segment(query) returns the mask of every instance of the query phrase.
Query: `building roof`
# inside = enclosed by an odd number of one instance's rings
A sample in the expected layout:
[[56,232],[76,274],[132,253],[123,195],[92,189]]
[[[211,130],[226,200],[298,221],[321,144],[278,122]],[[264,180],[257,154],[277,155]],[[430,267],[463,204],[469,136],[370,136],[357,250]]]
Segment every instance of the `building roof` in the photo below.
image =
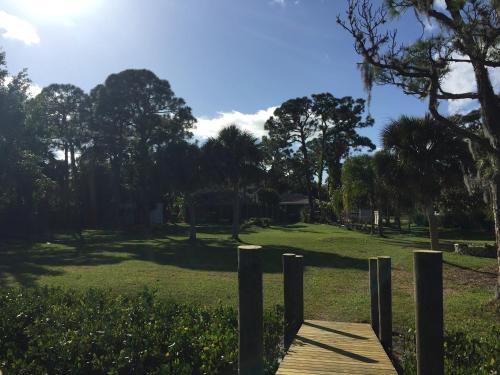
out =
[[302,194],[294,193],[285,193],[287,194],[282,194],[280,198],[280,205],[308,205],[308,197]]

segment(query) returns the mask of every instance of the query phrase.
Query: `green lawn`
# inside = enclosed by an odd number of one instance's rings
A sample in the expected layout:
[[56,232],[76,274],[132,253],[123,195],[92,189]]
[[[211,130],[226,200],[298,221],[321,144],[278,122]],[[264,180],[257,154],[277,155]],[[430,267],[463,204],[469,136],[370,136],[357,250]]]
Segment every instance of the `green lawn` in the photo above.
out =
[[[45,285],[79,289],[92,287],[110,289],[117,293],[130,293],[139,291],[145,286],[156,289],[161,297],[177,301],[208,305],[226,304],[237,305],[237,264],[236,243],[228,239],[228,227],[200,227],[198,243],[192,244],[186,239],[187,229],[182,226],[168,228],[148,238],[137,235],[87,231],[82,242],[62,237],[55,243],[9,243],[0,245],[0,287]],[[252,228],[241,234],[242,243],[264,245],[264,299],[267,307],[282,303],[281,253],[294,252],[305,255],[305,318],[363,322],[369,320],[368,277],[367,259],[372,256],[387,255],[392,257],[393,273],[393,318],[396,329],[413,324],[413,295],[412,250],[428,248],[427,239],[420,231],[409,234],[390,234],[385,238],[325,225],[296,224],[287,226],[276,226],[268,229]],[[496,278],[495,269],[496,260],[456,255],[448,252],[444,253],[445,319],[447,328],[466,327],[480,329],[499,323],[498,307],[490,303]],[[457,233],[445,233],[445,248],[450,248],[454,238],[464,237]]]

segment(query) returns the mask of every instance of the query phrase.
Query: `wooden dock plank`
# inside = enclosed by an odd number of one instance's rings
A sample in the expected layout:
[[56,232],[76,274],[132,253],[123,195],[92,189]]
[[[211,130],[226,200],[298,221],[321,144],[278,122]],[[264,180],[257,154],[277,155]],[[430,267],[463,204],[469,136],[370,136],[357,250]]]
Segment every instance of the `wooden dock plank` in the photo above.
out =
[[372,375],[398,375],[379,341],[369,324],[307,320],[301,327],[280,366],[277,372],[278,375],[320,375],[335,374]]

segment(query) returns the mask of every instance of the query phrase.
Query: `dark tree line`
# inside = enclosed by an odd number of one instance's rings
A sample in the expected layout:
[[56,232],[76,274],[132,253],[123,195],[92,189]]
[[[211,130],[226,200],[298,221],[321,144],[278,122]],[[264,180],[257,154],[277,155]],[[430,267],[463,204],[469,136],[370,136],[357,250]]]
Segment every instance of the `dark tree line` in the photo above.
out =
[[[85,226],[122,226],[126,207],[132,207],[133,222],[146,227],[149,223],[149,212],[152,204],[161,200],[165,191],[161,183],[162,171],[175,163],[176,155],[165,158],[170,148],[186,147],[196,120],[183,99],[176,97],[167,81],[146,70],[127,70],[110,76],[87,94],[72,84],[54,84],[46,87],[33,99],[28,96],[29,80],[24,71],[6,85],[7,72],[4,68],[0,77],[1,123],[0,149],[1,158],[0,217],[2,234],[46,235],[50,227],[78,232]],[[5,67],[5,55],[1,54],[0,66]]]
[[5,54],[1,54],[0,77],[0,235],[5,236],[28,236],[34,238],[47,238],[55,231],[70,231],[79,236],[84,228],[104,227],[121,228],[132,225],[147,229],[150,225],[150,211],[161,201],[167,208],[165,214],[174,215],[173,204],[181,199],[185,213],[184,217],[190,222],[190,239],[196,239],[196,219],[202,197],[215,190],[224,191],[231,195],[232,217],[232,237],[237,240],[242,217],[241,212],[247,186],[259,189],[258,200],[262,208],[276,216],[280,194],[288,192],[307,194],[309,201],[308,219],[313,221],[319,200],[328,200],[329,192],[340,184],[341,161],[354,149],[375,148],[369,139],[358,134],[357,129],[373,125],[373,120],[365,115],[365,100],[348,97],[338,98],[326,93],[288,100],[280,106],[266,124],[269,135],[260,140],[230,124],[215,137],[207,140],[201,146],[191,138],[196,121],[185,101],[175,95],[169,83],[147,70],[126,70],[112,75],[87,93],[72,84],[50,84],[34,97],[28,96],[30,81],[25,71],[21,72],[8,83]]

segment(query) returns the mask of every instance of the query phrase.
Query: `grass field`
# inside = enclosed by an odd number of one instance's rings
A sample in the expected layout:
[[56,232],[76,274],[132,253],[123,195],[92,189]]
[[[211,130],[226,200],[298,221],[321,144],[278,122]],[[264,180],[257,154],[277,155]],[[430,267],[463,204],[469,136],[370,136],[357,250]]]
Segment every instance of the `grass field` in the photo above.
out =
[[[134,293],[146,287],[155,289],[160,297],[176,301],[206,305],[228,304],[237,305],[237,263],[236,242],[229,240],[228,228],[209,226],[199,228],[199,240],[193,244],[186,239],[187,228],[183,226],[171,226],[147,238],[138,235],[93,231],[85,232],[82,242],[63,236],[53,243],[5,243],[0,245],[0,287],[44,285],[78,289],[87,288],[105,288],[117,293]],[[281,253],[296,252],[305,256],[305,318],[361,322],[369,321],[368,276],[367,259],[372,256],[387,255],[392,257],[393,277],[393,317],[395,329],[413,325],[413,293],[412,250],[428,248],[428,241],[423,232],[408,234],[390,233],[384,238],[326,225],[295,224],[287,226],[275,226],[267,229],[251,228],[242,233],[241,239],[244,244],[264,245],[264,296],[266,308],[282,302]],[[500,322],[498,307],[491,303],[496,276],[495,259],[461,256],[445,251],[444,258],[444,272],[445,322],[446,328],[482,329]],[[449,249],[454,240],[463,237],[458,233],[445,233],[444,248]],[[468,237],[473,241],[484,242],[481,237]]]

